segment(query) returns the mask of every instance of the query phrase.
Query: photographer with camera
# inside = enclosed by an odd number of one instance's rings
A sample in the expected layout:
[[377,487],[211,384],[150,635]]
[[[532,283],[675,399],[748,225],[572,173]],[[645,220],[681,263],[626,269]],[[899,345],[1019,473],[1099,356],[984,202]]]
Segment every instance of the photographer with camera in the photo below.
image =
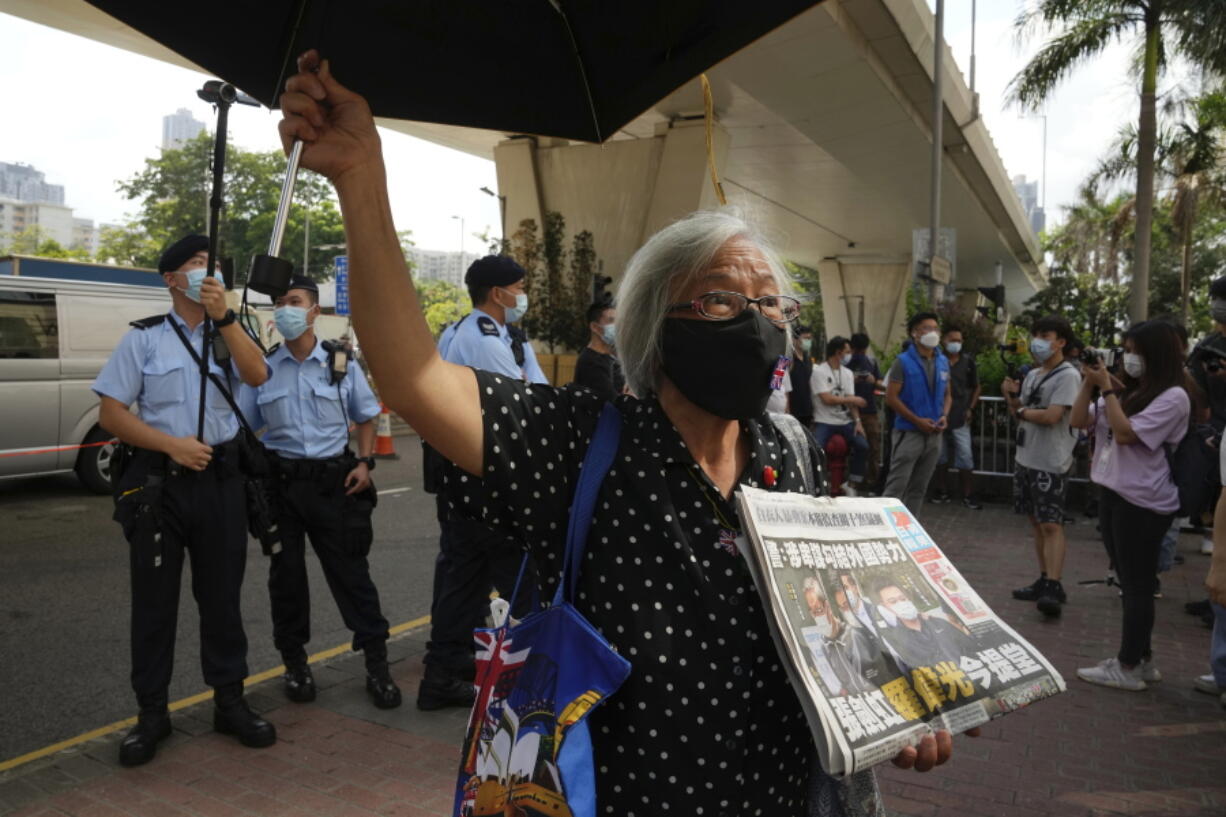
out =
[[[352,648],[364,653],[367,692],[376,707],[387,709],[401,705],[401,693],[390,676],[387,657],[388,623],[381,610],[378,592],[371,578],[367,557],[373,541],[372,514],[378,499],[370,474],[374,467],[375,420],[380,412],[380,405],[348,345],[317,339],[314,323],[320,313],[318,286],[310,278],[294,276],[286,293],[275,300],[274,321],[285,343],[273,347],[266,356],[272,375],[259,389],[245,392],[242,410],[254,429],[267,428],[263,440],[272,461],[274,504],[281,537],[281,550],[271,553],[268,584],[273,624],[273,640],[287,668],[282,682],[287,698],[298,703],[315,700],[316,688],[304,648],[310,639],[310,605],[305,542],[308,536],[345,625],[354,633]],[[350,421],[356,424],[357,456],[348,448]]]
[[1072,464],[1076,439],[1070,430],[1069,411],[1077,394],[1079,379],[1077,370],[1063,359],[1063,350],[1074,338],[1069,322],[1059,316],[1048,316],[1033,323],[1030,351],[1038,365],[1029,371],[1021,385],[1014,378],[1005,378],[1001,387],[1010,412],[1018,421],[1013,489],[1015,512],[1029,516],[1033,528],[1040,577],[1032,584],[1013,591],[1013,598],[1034,602],[1044,615],[1058,617],[1067,598],[1061,582],[1066,546],[1063,526],[1068,472]]
[[1095,445],[1090,479],[1100,487],[1100,527],[1117,574],[1123,602],[1123,623],[1120,649],[1117,654],[1093,667],[1079,669],[1077,675],[1086,682],[1139,692],[1161,677],[1152,663],[1151,634],[1153,628],[1156,569],[1162,540],[1181,502],[1168,457],[1188,432],[1192,406],[1184,385],[1178,332],[1168,323],[1156,320],[1136,324],[1125,333],[1122,377],[1113,377],[1101,359],[1088,360],[1070,418],[1074,427],[1091,430]]
[[[243,682],[248,673],[240,591],[246,564],[248,532],[240,424],[228,397],[240,385],[259,387],[269,376],[258,347],[227,308],[222,280],[206,275],[209,239],[202,235],[189,235],[164,250],[158,266],[172,299],[170,312],[134,322],[91,386],[100,398],[100,425],[123,442],[111,467],[117,506],[114,515],[130,545],[131,603],[131,681],[140,709],[137,723],[120,743],[119,762],[125,766],[141,765],[154,757],[159,742],[171,734],[167,692],[172,673],[184,556],[191,560],[192,590],[200,616],[201,663],[205,682],[214,688],[214,728],[254,748],[275,743],[275,728],[252,712],[243,697]],[[196,437],[201,396],[201,350],[206,314],[231,355],[223,364],[213,355],[204,400],[203,440]],[[138,414],[128,411],[136,402]]]

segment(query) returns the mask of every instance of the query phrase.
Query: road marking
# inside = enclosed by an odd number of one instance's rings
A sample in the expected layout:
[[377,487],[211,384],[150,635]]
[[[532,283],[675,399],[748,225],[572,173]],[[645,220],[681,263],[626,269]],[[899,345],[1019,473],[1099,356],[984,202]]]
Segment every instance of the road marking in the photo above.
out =
[[403,487],[379,490],[377,493],[381,496],[403,493],[412,490],[411,486],[407,486]]
[[[0,762],[0,774],[30,762],[126,728],[136,723],[137,717],[130,717],[10,759]],[[211,699],[213,693],[211,689],[171,703],[167,706],[171,713]],[[389,628],[389,636],[407,633],[430,624],[431,617],[427,615]],[[327,660],[350,650],[352,644],[346,643],[316,653],[308,657],[308,662],[312,664]],[[284,674],[284,664],[245,678],[245,686],[249,687]]]

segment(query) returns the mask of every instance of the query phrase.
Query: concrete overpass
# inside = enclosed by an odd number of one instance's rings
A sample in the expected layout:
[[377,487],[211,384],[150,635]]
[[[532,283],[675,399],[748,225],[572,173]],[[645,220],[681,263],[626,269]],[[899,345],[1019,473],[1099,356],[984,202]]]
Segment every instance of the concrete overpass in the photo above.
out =
[[[912,232],[928,225],[934,19],[923,0],[827,0],[708,71],[715,100],[714,157],[728,199],[765,227],[787,259],[818,270],[829,334],[855,330],[862,298],[866,328],[878,344],[899,338],[907,287],[914,275]],[[602,146],[424,123],[388,121],[382,125],[495,161],[509,232],[525,217],[540,221],[544,210],[562,211],[571,230],[592,230],[607,272],[617,276],[632,252],[657,228],[694,209],[717,204],[707,166],[701,89],[696,79],[652,107]],[[1045,275],[1038,244],[991,139],[949,50],[944,48],[944,93],[942,226],[956,230],[955,278],[960,291],[995,284],[999,262],[1012,312],[1042,285]],[[172,63],[197,67],[80,0],[0,0],[0,10]]]

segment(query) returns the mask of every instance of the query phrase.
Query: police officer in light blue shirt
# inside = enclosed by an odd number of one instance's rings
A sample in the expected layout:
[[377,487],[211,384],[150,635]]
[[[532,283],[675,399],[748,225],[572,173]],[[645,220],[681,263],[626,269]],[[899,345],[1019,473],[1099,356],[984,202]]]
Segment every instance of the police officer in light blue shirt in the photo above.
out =
[[464,277],[474,306],[471,313],[444,330],[439,341],[439,353],[447,361],[502,374],[535,383],[547,383],[533,349],[521,329],[511,326],[522,318],[529,306],[524,284],[524,270],[512,259],[506,256],[488,256],[473,263]]
[[[310,598],[306,566],[305,541],[309,537],[345,624],[354,634],[352,648],[363,652],[367,670],[367,690],[376,707],[391,708],[401,705],[401,693],[390,677],[387,658],[388,623],[381,611],[377,589],[371,579],[367,558],[373,538],[371,515],[378,498],[371,480],[375,426],[380,407],[360,367],[351,359],[347,345],[317,339],[313,323],[320,313],[317,285],[306,277],[294,277],[286,294],[276,299],[275,323],[285,342],[268,353],[267,360],[272,372],[266,384],[245,394],[243,412],[254,429],[266,429],[262,439],[272,455],[274,476],[273,502],[279,524],[282,548],[271,556],[269,579],[274,641],[285,662],[284,688],[288,698],[299,703],[314,700],[317,692],[304,649],[310,638]],[[356,423],[357,457],[349,449],[349,422]]]
[[[182,567],[185,555],[191,560],[192,589],[200,615],[201,662],[205,681],[214,688],[214,728],[237,736],[244,745],[261,748],[276,741],[275,727],[252,713],[243,698],[247,646],[240,606],[240,593],[247,553],[247,506],[240,460],[239,424],[226,394],[265,382],[268,371],[259,349],[226,307],[224,289],[218,277],[206,277],[208,239],[200,234],[183,238],[164,251],[158,265],[174,303],[171,312],[134,322],[91,387],[100,397],[100,425],[125,443],[113,465],[116,500],[115,517],[130,545],[132,683],[140,708],[137,724],[121,741],[119,761],[127,767],[151,761],[159,741],[169,735],[168,687],[172,674]],[[203,439],[196,439],[201,388],[200,361],[206,310],[231,359],[223,365],[215,356],[209,363],[212,380],[206,385]]]
[[[489,594],[493,588],[510,598],[522,556],[522,549],[504,535],[474,520],[456,517],[449,511],[443,484],[444,463],[427,446],[424,468],[427,490],[437,491],[440,549],[436,562],[430,639],[425,656],[425,674],[418,691],[417,708],[425,710],[472,705],[474,668],[472,632],[488,612]],[[438,348],[444,360],[536,383],[547,382],[529,342],[517,327],[510,326],[521,319],[528,308],[524,269],[508,256],[488,256],[473,262],[464,277],[474,310],[442,333]]]

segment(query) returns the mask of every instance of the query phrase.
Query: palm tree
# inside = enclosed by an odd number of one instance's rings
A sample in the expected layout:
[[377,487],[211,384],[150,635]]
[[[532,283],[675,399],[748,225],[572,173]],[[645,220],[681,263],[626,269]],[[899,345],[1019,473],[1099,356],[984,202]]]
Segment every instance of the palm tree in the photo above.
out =
[[1111,200],[1100,199],[1097,185],[1088,182],[1081,187],[1078,201],[1067,208],[1064,222],[1049,233],[1045,242],[1044,250],[1050,252],[1057,263],[1079,274],[1090,274],[1096,281],[1118,285],[1120,281],[1121,246],[1133,219],[1134,203],[1130,196],[1121,196]]
[[1156,91],[1159,78],[1172,57],[1181,57],[1204,69],[1220,71],[1226,64],[1226,2],[1222,0],[1040,0],[1029,10],[1020,14],[1016,26],[1023,37],[1038,27],[1053,35],[1010,84],[1009,97],[1025,108],[1036,109],[1050,97],[1060,82],[1082,63],[1098,55],[1114,41],[1132,40],[1137,49],[1140,72],[1140,109],[1137,127],[1135,215],[1136,219],[1135,259],[1131,284],[1130,317],[1135,322],[1148,316],[1150,256],[1154,200],[1154,162],[1157,132]]
[[[1181,313],[1185,326],[1188,320],[1193,236],[1202,204],[1215,204],[1226,201],[1226,153],[1222,144],[1226,136],[1226,90],[1219,89],[1195,98],[1175,101],[1169,108],[1182,119],[1159,130],[1156,140],[1155,172],[1170,184],[1171,217],[1182,248],[1181,271]],[[1084,184],[1088,192],[1094,196],[1100,183],[1125,179],[1136,173],[1139,137],[1134,126],[1122,131],[1113,147]]]
[[1191,273],[1191,256],[1193,233],[1202,203],[1219,203],[1226,199],[1226,178],[1222,142],[1226,132],[1226,94],[1218,90],[1195,101],[1193,119],[1180,123],[1168,147],[1169,167],[1174,177],[1174,189],[1172,195],[1172,218],[1180,236],[1182,248],[1181,279],[1181,313],[1184,324],[1188,323]]

